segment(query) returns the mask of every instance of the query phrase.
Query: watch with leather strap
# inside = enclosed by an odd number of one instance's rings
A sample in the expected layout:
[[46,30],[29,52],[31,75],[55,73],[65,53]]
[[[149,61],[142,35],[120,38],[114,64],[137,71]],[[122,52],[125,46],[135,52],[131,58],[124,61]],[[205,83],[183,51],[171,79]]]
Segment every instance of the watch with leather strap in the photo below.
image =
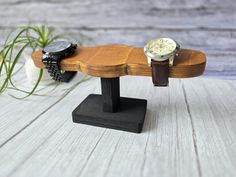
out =
[[48,45],[43,49],[42,53],[43,53],[42,57],[42,61],[44,64],[49,73],[53,80],[63,82],[68,82],[74,77],[77,72],[73,71],[64,71],[60,70],[59,64],[61,60],[74,54],[75,50],[76,50],[77,46],[76,44],[73,44],[67,41],[57,41]]
[[148,59],[148,63],[151,65],[152,69],[152,79],[154,86],[168,86],[169,80],[168,82],[169,74],[169,67],[173,66],[174,59],[178,52],[180,48],[179,44],[172,39],[168,38],[158,38],[150,41],[146,44],[144,48],[144,52]]

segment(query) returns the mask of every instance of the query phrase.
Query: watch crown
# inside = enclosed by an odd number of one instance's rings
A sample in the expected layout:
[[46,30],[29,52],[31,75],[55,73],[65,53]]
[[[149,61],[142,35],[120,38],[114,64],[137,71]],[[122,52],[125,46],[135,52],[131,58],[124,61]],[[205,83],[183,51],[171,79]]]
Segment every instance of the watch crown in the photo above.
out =
[[72,44],[73,49],[76,49],[77,48],[77,44]]

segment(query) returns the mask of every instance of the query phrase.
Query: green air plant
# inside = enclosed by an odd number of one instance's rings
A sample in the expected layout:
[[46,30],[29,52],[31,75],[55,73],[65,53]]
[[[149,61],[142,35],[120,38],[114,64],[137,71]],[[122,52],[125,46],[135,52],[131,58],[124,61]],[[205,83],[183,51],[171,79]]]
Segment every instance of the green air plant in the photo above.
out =
[[30,91],[25,91],[18,88],[17,88],[12,79],[13,72],[17,63],[22,55],[22,54],[26,48],[31,48],[32,52],[39,48],[43,48],[47,45],[51,43],[61,37],[60,35],[54,35],[54,28],[50,27],[47,27],[44,25],[40,26],[28,26],[20,27],[10,32],[5,41],[1,50],[0,51],[0,94],[4,92],[8,87],[9,85],[16,89],[16,90],[24,92],[27,95],[22,98],[24,98],[34,94],[41,80],[43,73],[43,69],[40,69],[40,72],[37,81],[33,87]]

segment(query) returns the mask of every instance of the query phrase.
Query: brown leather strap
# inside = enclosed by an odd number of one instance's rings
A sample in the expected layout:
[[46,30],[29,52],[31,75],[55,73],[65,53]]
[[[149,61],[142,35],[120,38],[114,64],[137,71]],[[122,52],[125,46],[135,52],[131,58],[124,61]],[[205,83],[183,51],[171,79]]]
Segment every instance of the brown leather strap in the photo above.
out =
[[152,79],[154,86],[168,86],[169,68],[169,60],[163,61],[159,62],[161,61],[156,61],[152,60],[151,62],[152,72]]

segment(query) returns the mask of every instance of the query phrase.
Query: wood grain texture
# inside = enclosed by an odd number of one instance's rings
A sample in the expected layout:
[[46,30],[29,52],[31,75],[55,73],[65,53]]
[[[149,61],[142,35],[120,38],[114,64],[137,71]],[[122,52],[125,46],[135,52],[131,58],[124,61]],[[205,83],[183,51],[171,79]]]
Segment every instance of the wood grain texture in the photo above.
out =
[[[37,94],[47,94],[47,96],[33,96],[25,100],[20,100],[12,98],[8,94],[18,97],[22,97],[26,95],[21,94],[15,90],[8,89],[5,93],[0,95],[0,123],[1,121],[0,128],[0,147],[1,147],[10,140],[19,134],[23,130],[29,126],[48,110],[62,100],[65,96],[68,91],[68,89],[74,85],[76,85],[79,80],[81,80],[81,75],[77,75],[72,83],[66,84],[62,84],[55,90],[56,83],[52,81],[50,85],[44,85],[40,84],[38,89],[45,89]],[[16,65],[15,69],[22,68],[17,74],[13,75],[12,79],[17,87],[26,91],[30,91],[33,87],[33,85],[29,84],[26,76],[24,68],[20,65]]]
[[[194,80],[194,84],[189,80],[182,80],[183,86],[183,91],[185,92],[186,102],[192,122],[194,132],[195,142],[197,149],[199,157],[199,162],[201,170],[202,176],[236,176],[236,141],[235,143],[236,135],[235,127],[236,125],[236,105],[235,101],[236,95],[235,91],[236,89],[236,82],[225,82],[218,80]],[[209,89],[209,85],[211,85],[212,89]],[[201,95],[200,102],[199,99],[199,95]],[[201,112],[199,115],[199,110]]]
[[[168,27],[193,28],[197,27],[215,28],[219,29],[223,28],[231,28],[235,29],[235,13],[233,10],[235,6],[232,0],[227,0],[229,4],[225,3],[224,4],[219,1],[215,1],[208,2],[204,0],[202,2],[196,1],[196,3],[188,2],[183,0],[178,2],[172,1],[161,2],[154,0],[141,1],[133,0],[118,2],[114,0],[82,1],[76,1],[74,0],[69,2],[61,1],[60,3],[56,3],[56,1],[26,1],[22,0],[17,3],[7,4],[1,4],[1,8],[0,12],[3,17],[7,16],[9,20],[5,22],[3,26],[6,27],[17,25],[20,23],[28,23],[28,20],[41,22],[46,21],[56,25],[67,27],[67,26],[76,27],[80,26],[83,27],[121,27],[139,27],[143,28],[152,26],[153,27]],[[15,12],[19,12],[16,19]],[[181,16],[184,20],[178,20]],[[102,21],[103,17],[107,20]],[[26,15],[29,18],[25,18]]]
[[[170,79],[170,86],[166,88],[153,88],[151,78],[145,77],[126,76],[121,78],[121,92],[122,96],[148,99],[148,109],[143,133],[139,135],[130,133],[77,124],[73,124],[71,120],[71,112],[89,93],[100,93],[100,79],[94,79],[77,86],[68,95],[62,95],[69,85],[62,85],[48,97],[32,97],[24,101],[20,101],[10,98],[7,94],[0,97],[0,177],[41,177],[45,176],[56,177],[73,177],[77,176],[88,177],[123,177],[151,177],[155,176],[172,177],[223,177],[236,177],[236,143],[236,114],[235,95],[236,85],[235,81],[227,81],[215,79],[198,78],[188,79]],[[235,58],[236,34],[236,4],[234,0],[198,0],[194,1],[178,0],[148,0],[144,1],[134,0],[121,1],[113,0],[71,0],[67,1],[61,0],[0,0],[0,46],[2,45],[9,30],[19,25],[24,25],[30,22],[40,24],[45,22],[50,25],[54,25],[58,32],[65,32],[87,45],[123,44],[141,47],[150,39],[160,36],[173,38],[180,43],[182,48],[190,48],[202,51],[206,54],[208,60],[205,75],[231,79],[236,79],[236,62]],[[24,74],[17,74],[18,78],[25,89],[26,80]],[[84,35],[91,37],[93,41],[85,40]]]
[[[156,88],[152,86],[151,79],[146,77],[127,77],[121,77],[121,95],[131,97],[148,99],[148,108],[143,133],[137,134],[72,123],[71,118],[71,112],[89,93],[100,93],[100,79],[94,79],[83,83],[78,86],[58,103],[43,114],[39,115],[39,118],[0,148],[0,176],[21,177],[47,176],[54,177],[72,177],[76,176],[89,177],[121,176],[150,177],[155,176],[172,177],[184,176],[209,177],[223,176],[232,177],[236,176],[235,146],[236,106],[234,102],[236,96],[235,92],[236,82],[206,79],[171,79],[169,88]],[[28,99],[28,104],[32,102]],[[29,117],[29,112],[25,113]]]
[[132,45],[137,47],[141,47],[149,40],[155,37],[171,37],[178,41],[183,48],[191,48],[202,51],[207,55],[208,60],[205,75],[219,77],[236,78],[235,44],[236,38],[236,6],[234,0],[225,0],[223,4],[221,0],[198,0],[194,1],[178,0],[168,0],[164,1],[154,0],[141,1],[137,0],[120,1],[112,0],[98,0],[94,1],[90,0],[85,1],[79,0],[69,0],[71,1],[55,0],[42,1],[36,0],[11,0],[13,1],[0,0],[0,45],[3,43],[8,31],[16,26],[27,24],[30,22],[40,24],[45,22],[50,25],[54,25],[58,32],[65,32],[70,34],[74,37],[88,45],[91,41],[85,41],[80,35],[87,35],[93,38],[96,45],[101,45],[114,43]]
[[[64,59],[60,63],[60,69],[68,71],[81,71],[84,73],[92,76],[108,78],[118,77],[126,75],[147,76],[151,76],[151,66],[147,62],[147,57],[144,55],[143,48],[135,48],[131,46],[123,45],[104,45],[106,46],[85,47],[81,47],[77,49],[76,53],[72,56],[68,58]],[[206,57],[202,52],[188,49],[181,49],[178,54],[175,58],[174,63],[169,72],[169,77],[177,78],[181,78],[194,77],[201,75],[204,71],[206,63]],[[42,52],[43,51],[39,50],[32,54],[33,61],[37,67],[43,68],[45,66],[42,62]]]

